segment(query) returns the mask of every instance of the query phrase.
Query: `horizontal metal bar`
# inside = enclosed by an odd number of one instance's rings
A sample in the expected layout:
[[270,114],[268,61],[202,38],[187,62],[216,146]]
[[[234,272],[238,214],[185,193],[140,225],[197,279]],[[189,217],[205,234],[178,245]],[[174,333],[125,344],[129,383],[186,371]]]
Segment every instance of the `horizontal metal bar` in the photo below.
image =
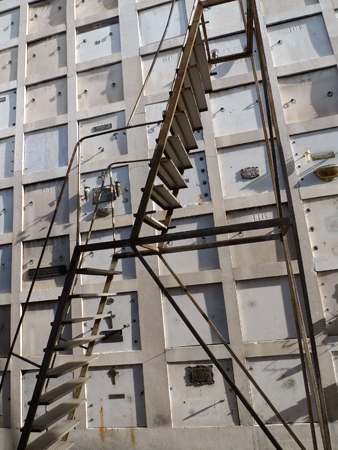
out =
[[230,3],[238,0],[205,0],[200,2],[203,8],[215,6],[226,3]]
[[217,64],[227,62],[244,58],[249,57],[251,56],[251,52],[246,51],[239,53],[231,54],[224,56],[216,58],[212,58],[208,60],[209,64]]
[[41,367],[42,366],[24,357],[13,352],[12,351],[12,356],[14,356],[19,359],[24,361],[40,369]]
[[[234,239],[222,241],[217,241],[197,244],[193,244],[184,246],[171,247],[167,248],[158,248],[151,250],[139,252],[144,256],[156,255],[161,254],[177,253],[183,251],[190,251],[207,249],[214,248],[237,245],[247,244],[261,242],[280,240],[281,238],[281,234],[271,234],[264,236],[257,236],[244,238]],[[116,259],[124,259],[134,257],[136,256],[134,252],[130,252],[126,253],[116,254]]]
[[164,235],[160,235],[131,239],[125,239],[107,242],[101,242],[83,245],[77,247],[80,252],[87,252],[108,249],[113,249],[127,247],[134,245],[139,246],[169,241],[177,241],[187,239],[202,237],[213,236],[238,232],[258,230],[269,228],[281,227],[293,224],[290,217],[286,217],[253,222],[243,223],[203,229],[193,230],[183,232],[169,233]]

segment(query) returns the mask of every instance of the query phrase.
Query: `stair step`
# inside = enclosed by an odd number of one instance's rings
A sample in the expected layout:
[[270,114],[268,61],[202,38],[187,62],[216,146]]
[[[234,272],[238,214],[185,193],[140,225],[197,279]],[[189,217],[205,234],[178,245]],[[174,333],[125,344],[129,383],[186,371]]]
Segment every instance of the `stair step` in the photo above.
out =
[[77,269],[76,273],[78,274],[89,275],[109,276],[112,275],[119,275],[123,273],[120,271],[113,271],[100,269],[92,268],[79,268],[81,269]]
[[46,413],[42,415],[35,419],[33,423],[31,431],[34,432],[41,432],[45,430],[75,409],[85,402],[85,399],[72,399],[60,404]]
[[153,188],[151,194],[151,199],[160,206],[164,210],[180,208],[181,206],[180,204],[172,194],[162,185],[156,185],[158,186],[153,186]]
[[165,147],[164,152],[165,156],[171,159],[175,165],[179,170],[183,170],[188,169],[193,167],[188,154],[184,147],[182,142],[179,136],[169,136]]
[[[74,420],[64,420],[56,425],[56,426],[52,428],[29,444],[27,445],[26,450],[46,450],[51,448],[51,446],[57,443],[58,439],[60,438],[70,431],[80,423],[80,421]],[[61,449],[57,447],[52,450],[64,450],[71,447],[60,448]]]
[[193,130],[200,130],[203,128],[198,108],[197,104],[192,88],[183,88],[180,94],[177,107],[178,110],[183,110],[186,112]]
[[198,30],[192,54],[190,59],[190,63],[193,64],[197,63],[201,76],[205,92],[208,93],[212,91],[212,87],[207,57],[205,47],[203,42],[201,36],[200,30]]
[[192,64],[188,66],[188,67],[183,86],[186,87],[191,87],[193,90],[198,108],[200,112],[207,111],[208,108],[206,100],[204,87],[201,75],[197,64]]
[[76,323],[80,323],[86,321],[94,320],[98,319],[109,318],[113,316],[110,314],[97,314],[99,315],[85,316],[79,317],[75,317],[68,319],[65,320],[61,322],[64,325]]
[[192,150],[198,148],[196,140],[189,120],[185,111],[176,111],[173,120],[172,124],[171,129],[172,134],[180,136],[181,139],[184,146],[187,150]]
[[159,231],[166,231],[167,229],[167,227],[161,222],[154,218],[150,216],[145,215],[143,221],[148,225]]
[[187,185],[181,174],[177,168],[174,164],[170,159],[163,159],[160,164],[158,172],[158,176],[165,185],[171,190],[176,189],[180,189],[187,188]]
[[170,131],[174,135],[179,136],[184,146],[187,151],[193,150],[198,148],[194,133],[186,113],[185,111],[180,111],[176,110],[173,119]]
[[74,348],[75,347],[85,345],[89,343],[94,342],[97,340],[102,339],[102,336],[98,335],[94,335],[86,338],[82,338],[70,340],[69,341],[61,342],[54,347],[55,351],[62,351]]
[[73,448],[74,442],[62,441],[61,441],[59,442],[57,442],[50,447],[48,447],[48,450],[69,450],[72,446]]
[[57,378],[84,366],[87,365],[98,358],[98,356],[95,356],[91,357],[87,357],[77,360],[68,362],[56,367],[54,367],[48,370],[46,376],[48,378]]
[[[41,396],[39,402],[40,405],[49,405],[53,403],[66,395],[87,383],[92,377],[80,377],[71,380],[57,387],[42,395]],[[32,402],[28,402],[29,405]]]

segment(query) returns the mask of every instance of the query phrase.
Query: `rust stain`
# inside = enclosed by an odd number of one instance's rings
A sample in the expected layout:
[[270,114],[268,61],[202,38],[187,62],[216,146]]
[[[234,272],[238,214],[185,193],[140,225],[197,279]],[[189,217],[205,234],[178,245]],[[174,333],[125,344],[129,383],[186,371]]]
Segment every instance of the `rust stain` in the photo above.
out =
[[133,446],[134,444],[135,446],[135,429],[136,428],[132,427],[130,429],[131,438]]
[[101,425],[100,428],[100,438],[102,442],[104,442],[106,429],[104,427],[104,419],[103,408],[101,405],[100,412],[100,421]]
[[130,430],[131,440],[134,447],[135,444],[135,428],[133,422],[133,413],[131,409],[130,416]]

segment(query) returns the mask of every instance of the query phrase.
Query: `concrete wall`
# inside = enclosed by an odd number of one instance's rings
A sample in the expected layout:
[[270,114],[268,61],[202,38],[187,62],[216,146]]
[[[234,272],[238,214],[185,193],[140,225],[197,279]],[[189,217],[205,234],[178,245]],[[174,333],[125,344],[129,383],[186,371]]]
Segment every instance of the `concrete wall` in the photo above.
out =
[[[73,147],[79,138],[94,133],[97,126],[122,127],[127,122],[165,27],[170,4],[155,0],[52,0],[29,3],[25,0],[1,0],[0,11],[0,372],[3,366],[29,287],[28,271],[36,266],[40,250]],[[138,261],[126,260],[117,267],[124,273],[114,281],[114,297],[106,309],[116,315],[113,327],[123,330],[123,343],[99,343],[87,390],[88,403],[79,409],[80,427],[70,435],[77,449],[161,449],[169,450],[213,448],[266,450],[272,447],[213,366],[214,384],[197,387],[189,383],[189,368],[199,365],[212,366]],[[263,35],[303,254],[333,440],[337,440],[337,364],[338,344],[336,272],[338,268],[337,181],[323,183],[312,171],[321,165],[337,163],[338,103],[338,45],[337,0],[262,0]],[[309,449],[310,445],[308,417],[282,249],[278,241],[187,253],[167,258],[227,340]],[[212,78],[213,92],[208,98],[209,110],[202,113],[203,132],[197,133],[198,150],[191,152],[193,167],[184,173],[189,189],[179,195],[184,208],[175,212],[175,231],[194,229],[277,217],[251,65],[246,59],[216,65]],[[160,127],[155,126],[89,139],[82,147],[82,201],[80,231],[85,238],[94,207],[92,199],[85,201],[84,187],[99,187],[102,172],[109,163],[150,157]],[[132,123],[161,119],[165,107],[193,2],[178,0],[161,54]],[[149,258],[152,265],[238,385],[287,450],[296,448],[221,344],[198,317],[163,266],[155,258]],[[16,351],[40,363],[64,277],[38,280]],[[0,404],[0,449],[14,449],[37,372],[29,365],[13,357]],[[42,266],[67,265],[76,242],[76,171],[71,176]],[[238,1],[204,11],[211,49],[218,49],[220,56],[244,50],[244,31]],[[141,163],[115,169],[114,177],[121,182],[122,194],[115,203],[117,236],[128,238],[149,168]],[[96,220],[92,241],[111,240],[111,217]],[[87,255],[85,265],[108,268],[112,251],[105,251],[100,255]],[[73,301],[74,315],[95,313],[94,299]],[[100,279],[82,277],[80,292],[100,291]],[[240,169],[250,166],[259,167],[259,178],[243,180]],[[72,327],[73,336],[90,331],[90,322]],[[59,362],[73,358],[71,354],[60,357]],[[146,225],[143,234],[154,233]],[[111,328],[107,321],[101,329]]]

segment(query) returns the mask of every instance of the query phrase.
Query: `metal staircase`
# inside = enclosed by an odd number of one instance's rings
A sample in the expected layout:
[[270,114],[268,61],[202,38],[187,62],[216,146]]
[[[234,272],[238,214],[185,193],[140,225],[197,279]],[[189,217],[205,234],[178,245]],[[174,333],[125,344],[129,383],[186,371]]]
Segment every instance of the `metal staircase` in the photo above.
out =
[[[37,450],[47,449],[60,450],[66,450],[72,446],[72,442],[66,442],[69,433],[79,422],[75,420],[75,410],[86,400],[81,396],[82,388],[90,379],[87,375],[90,362],[96,359],[93,353],[95,342],[104,337],[98,333],[102,318],[111,317],[111,314],[104,314],[107,298],[113,294],[109,293],[114,276],[121,273],[115,270],[117,262],[113,255],[111,264],[108,270],[103,270],[92,268],[81,268],[83,254],[75,247],[62,293],[59,299],[58,306],[47,346],[44,351],[44,356],[28,411],[18,449]],[[74,317],[68,318],[72,299],[80,296],[99,299],[96,315],[84,317]],[[81,274],[100,276],[105,277],[105,284],[101,293],[73,294],[77,278]],[[91,336],[67,340],[62,340],[62,333],[65,327],[74,323],[82,322],[89,320],[94,320]],[[84,357],[56,366],[57,354],[76,347],[86,348]],[[60,378],[77,369],[81,369],[78,377],[66,382],[43,394],[46,381],[52,378]],[[74,391],[73,398],[65,400],[42,415],[36,417],[37,410],[39,405],[49,406]],[[31,432],[45,432],[27,446],[29,437]],[[68,415],[67,420],[59,421]],[[57,442],[62,437],[63,441]]]
[[[77,245],[74,250],[44,356],[23,428],[18,450],[67,450],[73,445],[68,440],[69,432],[80,423],[76,419],[76,409],[85,402],[82,389],[89,380],[88,373],[89,364],[94,360],[93,351],[96,342],[103,338],[99,331],[101,320],[112,315],[104,313],[115,275],[121,273],[116,271],[118,259],[137,256],[192,332],[202,347],[275,447],[282,449],[267,427],[222,368],[210,350],[199,336],[145,260],[146,255],[157,254],[193,302],[192,296],[164,260],[163,255],[172,251],[192,250],[279,239],[283,241],[298,334],[299,347],[304,373],[305,385],[312,384],[325,449],[329,450],[331,446],[315,348],[310,312],[306,319],[310,334],[312,357],[310,352],[289,253],[286,234],[291,228],[297,245],[297,234],[293,217],[283,217],[279,189],[272,125],[278,130],[273,115],[268,79],[264,74],[264,53],[261,60],[270,134],[264,128],[279,218],[256,223],[235,225],[196,231],[170,234],[170,240],[178,241],[188,237],[225,235],[235,231],[266,229],[275,231],[267,235],[250,238],[224,239],[205,244],[167,249],[163,248],[175,208],[182,207],[177,199],[180,189],[188,188],[183,176],[185,170],[192,167],[188,152],[197,148],[194,132],[203,128],[199,113],[207,109],[206,93],[212,90],[210,75],[211,64],[249,57],[253,65],[252,49],[254,22],[257,32],[258,46],[262,52],[259,30],[259,22],[254,0],[247,0],[247,17],[241,3],[247,38],[247,49],[242,53],[217,59],[210,58],[203,14],[203,8],[235,0],[206,0],[196,3],[192,20],[189,26],[156,146],[150,165],[150,169],[130,238],[118,241],[114,240],[106,243]],[[98,251],[109,248],[115,250],[108,270],[81,267],[85,252]],[[98,301],[97,313],[89,317],[71,317],[70,313],[72,298],[96,297]],[[76,294],[74,288],[80,275],[100,275],[106,279],[101,293]],[[94,320],[91,336],[64,341],[62,337],[65,326],[88,320]],[[59,353],[79,346],[85,349],[83,357],[57,366]],[[80,368],[79,376],[45,393],[46,384],[50,378],[59,378]],[[164,221],[157,220],[147,208],[151,200],[167,212]],[[143,223],[162,233],[144,238],[139,237]],[[44,415],[36,416],[39,405],[52,406]],[[116,254],[116,248],[132,247],[133,253]],[[287,424],[280,418],[300,449],[306,449],[288,428]],[[73,397],[53,407],[53,404],[73,392]],[[43,433],[29,444],[31,433]],[[258,81],[256,77],[257,94],[263,112],[262,101],[259,95]],[[242,364],[241,368],[253,383],[252,377]],[[231,347],[221,338],[222,343],[232,352]],[[140,252],[136,247],[146,248]],[[206,318],[211,327],[216,327]],[[205,36],[202,40],[201,28]],[[301,276],[303,268],[299,264]],[[233,356],[238,364],[242,363]]]
[[[114,276],[121,273],[115,271],[117,260],[114,256],[109,269],[81,268],[84,254],[76,246],[71,260],[46,349],[22,432],[18,450],[65,450],[71,447],[73,443],[68,441],[69,432],[79,423],[75,418],[76,409],[85,402],[85,398],[81,397],[82,388],[91,378],[87,376],[90,363],[97,358],[92,356],[95,343],[103,337],[99,333],[100,321],[111,314],[103,314]],[[150,164],[150,172],[133,231],[134,236],[139,223],[143,222],[152,227],[163,232],[168,230],[173,209],[181,207],[176,198],[179,190],[188,187],[183,177],[184,170],[193,167],[189,158],[189,151],[197,148],[194,132],[203,129],[199,112],[207,109],[205,94],[211,91],[211,84],[206,53],[199,28],[203,9],[199,4],[194,19],[186,38],[186,42],[180,61],[159,137],[159,143]],[[68,317],[72,299],[85,296],[99,299],[97,314],[89,317]],[[107,277],[102,293],[85,294],[73,294],[78,275],[90,275]],[[66,341],[61,338],[65,326],[88,320],[94,320],[91,336]],[[163,224],[146,212],[139,213],[145,201],[148,205],[149,198],[167,212],[167,218]],[[77,347],[85,348],[85,357],[59,365],[54,365],[57,360],[57,354]],[[50,391],[43,393],[47,381],[51,378],[59,378],[80,368],[80,376],[64,383]],[[37,418],[38,405],[50,406],[73,391],[73,398],[64,401]],[[29,444],[30,433],[43,433]],[[157,176],[164,184],[154,184]]]
[[[204,24],[202,4],[198,2],[195,13],[187,34],[170,95],[157,143],[151,163],[150,170],[145,186],[131,235],[131,239],[138,238],[143,222],[164,233],[168,230],[174,209],[182,207],[177,200],[179,190],[187,187],[183,177],[184,170],[192,166],[188,157],[189,151],[197,148],[194,132],[203,128],[199,113],[207,109],[205,94],[211,92],[212,89],[206,49],[201,37],[200,27]],[[152,200],[167,212],[163,223],[155,220],[147,211],[148,201]],[[161,185],[155,184],[157,176],[165,184]],[[163,160],[164,155],[167,159]]]

